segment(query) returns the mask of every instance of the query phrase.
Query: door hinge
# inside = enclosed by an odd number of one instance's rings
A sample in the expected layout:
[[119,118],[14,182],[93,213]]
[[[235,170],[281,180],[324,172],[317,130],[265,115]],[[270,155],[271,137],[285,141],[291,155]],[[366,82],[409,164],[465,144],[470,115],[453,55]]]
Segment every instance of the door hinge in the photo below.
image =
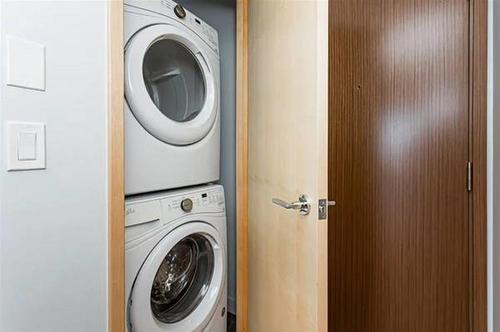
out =
[[472,181],[473,177],[472,172],[473,171],[472,167],[472,163],[473,162],[469,161],[467,163],[467,191],[470,192],[472,191]]
[[319,220],[323,220],[327,219],[328,213],[328,207],[331,206],[335,206],[337,202],[333,201],[329,201],[326,199],[319,199],[318,202],[318,218]]

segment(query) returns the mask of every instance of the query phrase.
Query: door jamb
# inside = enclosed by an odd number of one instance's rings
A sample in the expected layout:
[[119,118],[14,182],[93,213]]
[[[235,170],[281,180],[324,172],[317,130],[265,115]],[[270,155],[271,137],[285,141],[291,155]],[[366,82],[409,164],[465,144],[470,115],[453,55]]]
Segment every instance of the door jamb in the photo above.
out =
[[244,332],[248,331],[248,0],[236,0],[236,28],[237,32],[236,41],[237,68],[236,89],[236,199],[236,215],[237,225],[236,229],[237,249],[236,257],[237,265],[237,285],[236,296],[237,318],[236,323],[238,332]]
[[125,332],[125,271],[124,204],[124,125],[123,108],[124,104],[123,47],[123,0],[107,0],[108,14],[108,125],[108,261],[108,332]]
[[487,29],[488,1],[482,0],[471,0],[470,4],[471,52],[470,64],[471,74],[470,94],[471,98],[471,118],[472,142],[469,153],[475,170],[473,174],[473,186],[471,204],[472,209],[471,228],[471,247],[470,251],[471,259],[471,286],[472,290],[471,301],[471,320],[470,325],[471,331],[487,331],[487,134],[486,130],[487,126]]

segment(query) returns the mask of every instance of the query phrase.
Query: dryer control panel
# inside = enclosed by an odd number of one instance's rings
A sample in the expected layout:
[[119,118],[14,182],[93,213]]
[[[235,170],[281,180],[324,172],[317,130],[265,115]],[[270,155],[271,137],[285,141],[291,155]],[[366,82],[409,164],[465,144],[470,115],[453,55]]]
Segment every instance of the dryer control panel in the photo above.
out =
[[148,1],[146,2],[142,0],[125,0],[123,4],[136,8],[152,12],[169,18],[181,23],[198,35],[213,49],[216,54],[219,54],[218,47],[218,34],[216,30],[182,6],[171,0],[164,0]]

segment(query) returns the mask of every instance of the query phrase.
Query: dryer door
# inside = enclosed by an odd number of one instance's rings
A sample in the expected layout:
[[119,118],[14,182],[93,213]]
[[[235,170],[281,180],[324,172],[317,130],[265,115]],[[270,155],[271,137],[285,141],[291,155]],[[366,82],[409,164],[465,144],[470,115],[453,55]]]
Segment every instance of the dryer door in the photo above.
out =
[[125,91],[126,99],[132,112],[141,125],[152,135],[163,142],[175,145],[187,145],[195,143],[205,137],[212,127],[217,116],[218,94],[216,90],[215,72],[198,41],[198,37],[171,25],[161,24],[148,27],[136,33],[130,41],[125,50]]
[[131,301],[129,305],[130,319],[129,323],[134,331],[196,331],[207,325],[214,312],[223,290],[226,270],[224,245],[217,231],[211,226],[202,222],[192,222],[183,225],[173,230],[160,241],[147,258],[138,274],[131,293]]

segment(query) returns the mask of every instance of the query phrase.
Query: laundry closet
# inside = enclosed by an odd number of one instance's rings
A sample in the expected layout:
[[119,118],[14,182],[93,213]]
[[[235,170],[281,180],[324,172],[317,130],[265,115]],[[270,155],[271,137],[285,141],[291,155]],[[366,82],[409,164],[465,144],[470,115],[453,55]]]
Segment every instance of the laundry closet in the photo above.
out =
[[498,111],[500,96],[494,89],[499,78],[500,8],[498,1],[416,1],[162,0],[117,0],[113,1],[0,1],[0,331],[102,332],[233,331],[235,319],[238,331],[364,331],[368,325],[376,330],[486,331],[500,318],[496,289],[500,271],[494,260],[500,241],[493,241],[500,209],[498,167],[500,150],[493,142],[500,141]]
[[127,331],[191,331],[200,330],[218,332],[234,330],[236,322],[235,294],[236,290],[235,192],[236,112],[236,49],[236,2],[227,0],[211,1],[146,1],[125,0],[123,9],[124,45],[124,112],[125,270],[125,314]]

